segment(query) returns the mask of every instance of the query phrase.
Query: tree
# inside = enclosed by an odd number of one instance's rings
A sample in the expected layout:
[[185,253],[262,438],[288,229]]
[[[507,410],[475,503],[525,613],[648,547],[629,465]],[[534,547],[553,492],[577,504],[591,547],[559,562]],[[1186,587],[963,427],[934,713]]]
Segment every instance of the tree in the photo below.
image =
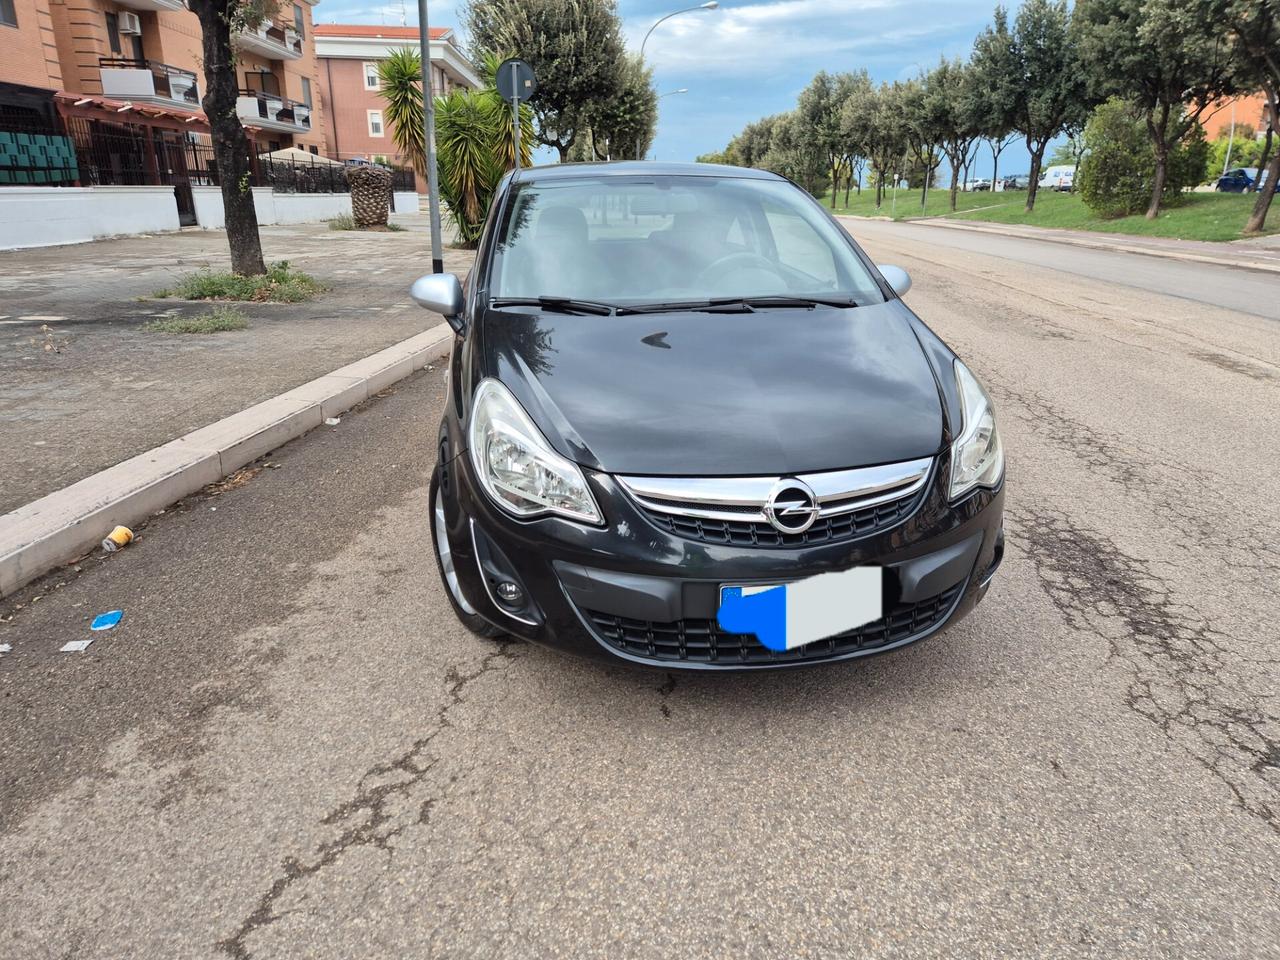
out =
[[1078,0],[1073,15],[1073,32],[1077,38],[1081,60],[1098,96],[1118,95],[1140,107],[1153,146],[1155,169],[1147,218],[1156,219],[1165,193],[1170,153],[1191,129],[1213,102],[1235,91],[1229,43],[1224,40],[1221,22],[1213,16],[1209,3],[1185,0]]
[[1012,48],[1017,67],[1018,83],[1013,111],[1013,127],[1022,134],[1031,155],[1031,173],[1026,205],[1026,213],[1033,212],[1045,149],[1050,141],[1058,135],[1072,118],[1087,113],[1090,101],[1088,87],[1082,73],[1072,33],[1066,0],[1025,0],[1017,15],[1012,36]]
[[237,112],[236,58],[231,39],[246,27],[255,27],[274,13],[276,8],[275,0],[190,0],[190,9],[198,15],[202,30],[202,50],[205,84],[202,106],[209,119],[214,156],[219,176],[224,207],[224,216],[233,272],[246,276],[266,274],[251,183],[249,143]]
[[[1266,95],[1269,126],[1268,150],[1270,146],[1270,132],[1280,130],[1280,53],[1280,0],[1211,0],[1212,14],[1224,27],[1230,44],[1234,69],[1239,85],[1246,89],[1262,89]],[[1268,165],[1266,182],[1258,192],[1254,207],[1245,228],[1248,233],[1262,231],[1280,176],[1280,150],[1276,150]]]
[[846,153],[840,125],[840,107],[848,90],[849,84],[836,75],[830,74],[824,70],[819,72],[799,96],[797,107],[797,116],[807,136],[812,138],[814,147],[821,152],[831,179],[831,209],[835,209],[837,201],[837,172]]
[[971,146],[981,133],[982,121],[979,102],[972,92],[975,76],[964,62],[943,60],[929,75],[926,85],[926,97],[933,103],[926,111],[935,125],[938,142],[947,157],[952,171],[949,201],[950,210],[955,211],[957,207],[957,193],[966,167]]
[[626,62],[614,0],[472,0],[461,15],[470,35],[473,55],[478,61],[487,51],[512,50],[533,66],[539,87],[531,103],[535,116],[537,141],[556,149],[563,163],[580,134],[590,127],[591,116],[621,93]]
[[624,60],[617,94],[609,100],[594,104],[588,119],[591,136],[591,146],[595,159],[602,160],[609,158],[641,158],[648,153],[656,129],[658,109],[658,98],[652,84],[652,71],[641,62],[638,56],[626,56]]
[[[439,169],[439,190],[463,244],[470,246],[478,241],[493,194],[503,174],[515,164],[515,139],[509,104],[501,98],[496,89],[496,73],[502,57],[489,53],[482,58],[484,86],[476,91],[455,90],[445,97],[436,97],[436,146]],[[421,58],[418,50],[407,47],[396,50],[379,64],[381,95],[386,103],[385,114],[398,150],[409,158],[420,175],[425,176],[426,160]],[[533,124],[531,107],[521,104],[521,164],[528,166],[532,160]]]
[[1019,60],[1015,52],[1013,38],[1009,32],[1007,11],[997,5],[992,22],[975,41],[970,63],[973,79],[969,92],[974,101],[972,108],[978,118],[982,137],[987,141],[992,153],[992,190],[996,187],[1000,154],[1013,142],[1018,93],[1022,83]]
[[899,87],[899,104],[902,111],[905,142],[914,165],[922,171],[921,209],[926,207],[929,188],[933,181],[933,172],[941,163],[941,157],[937,151],[945,132],[948,121],[945,95],[937,69]]
[[862,172],[866,163],[865,139],[857,122],[851,123],[851,112],[845,108],[851,103],[855,104],[855,110],[862,111],[875,90],[865,69],[854,73],[839,74],[835,122],[840,165],[844,173],[845,205],[848,205],[850,191],[855,183],[860,196]]
[[756,165],[791,179],[813,195],[817,196],[828,173],[825,154],[811,135],[803,118],[793,111],[773,117],[770,132],[769,147],[760,161]]
[[[1154,147],[1148,135],[1143,108],[1115,98],[1098,107],[1085,126],[1082,139],[1087,151],[1081,165],[1076,186],[1087,206],[1104,219],[1141,213],[1148,205],[1155,180]],[[1185,201],[1185,188],[1199,182],[1203,175],[1208,151],[1202,128],[1197,126],[1169,151],[1167,175],[1162,185],[1164,205],[1174,205]]]
[[[886,175],[897,175],[908,146],[908,133],[906,119],[906,91],[901,84],[895,83],[891,85],[882,83],[866,105],[864,150],[871,163],[876,179],[875,205],[878,210],[882,204]],[[845,108],[853,108],[859,105],[852,100]]]
[[407,159],[424,183],[427,176],[427,156],[424,121],[424,103],[421,83],[422,67],[420,53],[409,46],[392,50],[378,65],[380,94],[386,105],[385,117],[398,153]]

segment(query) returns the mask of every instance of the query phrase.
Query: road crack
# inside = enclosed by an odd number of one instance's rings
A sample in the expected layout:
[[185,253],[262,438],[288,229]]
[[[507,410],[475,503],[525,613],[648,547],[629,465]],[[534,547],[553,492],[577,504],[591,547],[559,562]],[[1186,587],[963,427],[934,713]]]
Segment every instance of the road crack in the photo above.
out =
[[1178,600],[1172,586],[1159,576],[1151,563],[1128,555],[1107,537],[1073,523],[1064,512],[1019,505],[1005,512],[1013,534],[1009,542],[1028,556],[1049,599],[1071,627],[1103,638],[1109,644],[1109,661],[1130,673],[1125,705],[1192,757],[1229,790],[1236,806],[1280,835],[1280,718],[1266,709],[1266,695],[1254,688],[1261,667],[1274,668],[1280,660],[1243,657],[1231,648],[1231,639],[1191,606]]
[[218,949],[237,960],[248,960],[252,955],[246,943],[251,935],[293,911],[277,911],[276,905],[295,883],[309,878],[336,864],[349,850],[369,846],[394,856],[394,840],[411,827],[428,823],[433,810],[457,779],[450,779],[437,794],[418,802],[414,814],[407,819],[396,805],[409,799],[417,787],[424,786],[442,758],[431,752],[431,744],[454,725],[449,713],[463,703],[466,687],[515,658],[513,641],[499,644],[496,650],[485,655],[476,668],[464,674],[456,664],[445,673],[448,699],[436,712],[432,728],[392,760],[372,766],[358,779],[354,795],[321,818],[320,824],[342,828],[338,836],[321,844],[309,860],[286,856],[281,865],[281,871],[233,935],[217,942]]

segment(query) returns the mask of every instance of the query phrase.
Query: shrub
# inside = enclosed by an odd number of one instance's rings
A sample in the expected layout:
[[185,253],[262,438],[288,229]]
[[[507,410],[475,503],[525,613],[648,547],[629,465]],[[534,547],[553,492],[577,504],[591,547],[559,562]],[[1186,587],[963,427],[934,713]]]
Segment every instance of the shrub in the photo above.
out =
[[329,229],[335,231],[348,231],[356,229],[354,218],[351,214],[343,213],[328,220]]
[[295,303],[310,299],[326,288],[310,275],[291,269],[289,261],[281,261],[271,265],[265,275],[243,276],[228,272],[201,271],[182,277],[174,288],[155,292],[157,298],[172,297],[191,300],[221,300]]
[[[1086,125],[1084,135],[1086,152],[1079,169],[1076,185],[1084,201],[1094,213],[1103,218],[1113,218],[1140,213],[1148,208],[1154,186],[1155,154],[1145,123],[1127,102],[1113,98],[1097,108]],[[1203,129],[1197,124],[1170,153],[1161,203],[1165,207],[1183,203],[1185,189],[1202,181],[1207,150]]]
[[152,321],[146,325],[146,329],[156,332],[171,334],[209,334],[219,332],[242,330],[248,328],[248,321],[239,310],[229,307],[218,307],[203,315],[188,317],[166,317]]

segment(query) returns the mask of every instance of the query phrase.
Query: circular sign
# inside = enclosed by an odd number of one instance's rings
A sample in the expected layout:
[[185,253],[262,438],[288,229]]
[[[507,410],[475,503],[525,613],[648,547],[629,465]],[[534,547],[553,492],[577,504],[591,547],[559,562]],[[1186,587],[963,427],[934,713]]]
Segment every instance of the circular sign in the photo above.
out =
[[525,61],[515,58],[511,58],[502,62],[496,73],[496,84],[498,92],[503,99],[509,101],[517,98],[522,101],[530,99],[537,90],[537,84],[532,67]]

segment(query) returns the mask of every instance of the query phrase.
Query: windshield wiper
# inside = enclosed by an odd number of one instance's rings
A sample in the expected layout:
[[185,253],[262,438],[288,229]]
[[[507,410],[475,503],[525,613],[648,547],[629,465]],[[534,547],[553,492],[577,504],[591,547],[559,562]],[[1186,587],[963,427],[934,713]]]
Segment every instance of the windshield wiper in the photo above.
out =
[[563,313],[608,316],[614,314],[617,309],[615,305],[593,301],[554,296],[543,296],[527,298],[495,298],[490,301],[490,305],[496,307],[519,306],[537,306],[546,311]]
[[812,308],[818,306],[830,306],[842,308],[853,308],[860,305],[850,298],[775,295],[771,296],[721,298],[692,301],[676,301],[618,307],[619,315],[673,312],[682,310],[694,312],[752,313],[758,308]]

